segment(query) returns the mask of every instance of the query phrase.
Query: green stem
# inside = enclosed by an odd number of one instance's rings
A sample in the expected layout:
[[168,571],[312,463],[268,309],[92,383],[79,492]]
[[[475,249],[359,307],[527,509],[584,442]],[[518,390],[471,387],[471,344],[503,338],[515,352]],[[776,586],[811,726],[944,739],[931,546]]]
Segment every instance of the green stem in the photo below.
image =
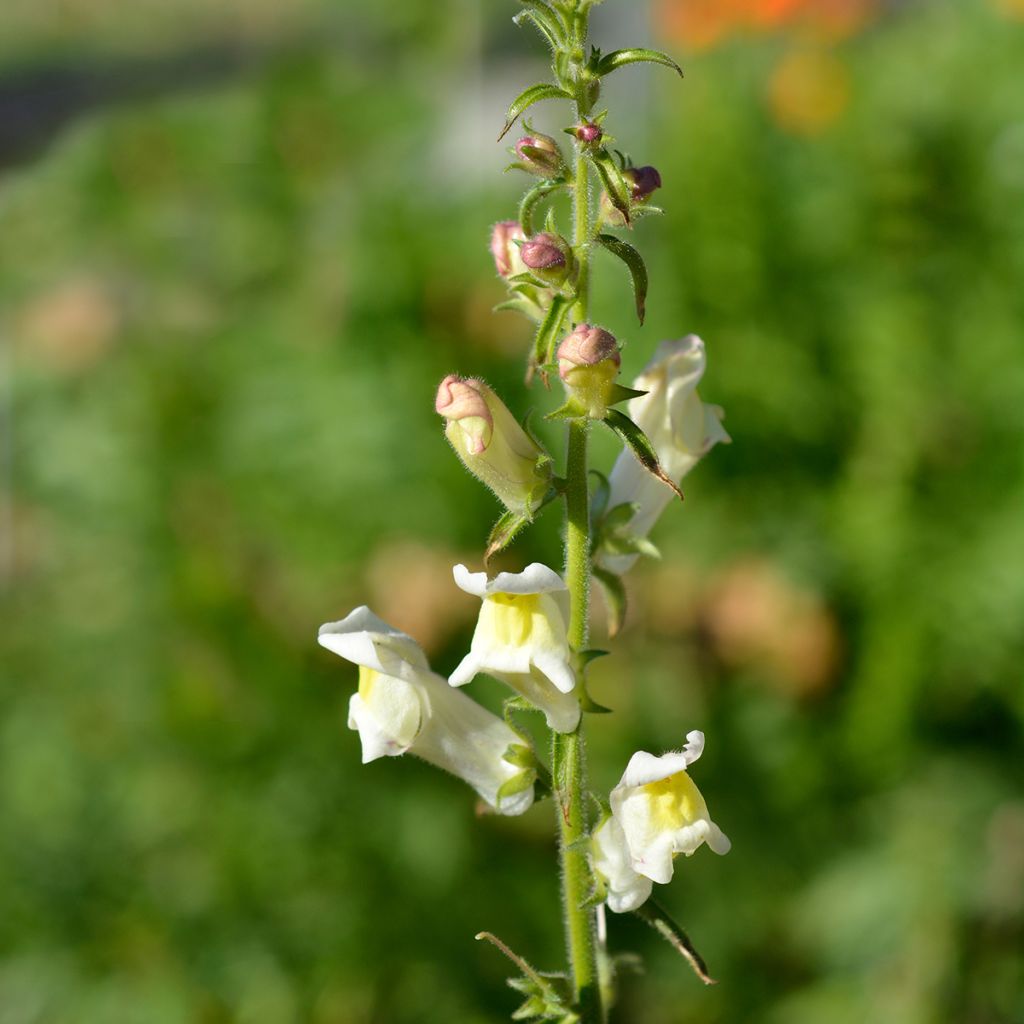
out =
[[[582,718],[579,727],[571,734],[554,734],[552,757],[559,828],[563,910],[573,983],[581,1024],[602,1024],[605,1020],[599,974],[594,910],[584,906],[593,889],[587,849],[588,830],[585,809],[585,746]],[[590,533],[587,458],[588,420],[573,420],[568,426],[567,478],[566,581],[570,596],[569,642],[576,653],[584,651],[587,644],[590,571]],[[581,147],[577,145],[574,196],[574,242],[579,268],[574,320],[585,323],[589,310],[590,213],[589,168]],[[585,41],[586,17],[584,8],[577,19],[577,46],[581,53]],[[586,116],[585,99],[577,104],[577,116],[580,121]],[[583,686],[582,672],[577,686]]]

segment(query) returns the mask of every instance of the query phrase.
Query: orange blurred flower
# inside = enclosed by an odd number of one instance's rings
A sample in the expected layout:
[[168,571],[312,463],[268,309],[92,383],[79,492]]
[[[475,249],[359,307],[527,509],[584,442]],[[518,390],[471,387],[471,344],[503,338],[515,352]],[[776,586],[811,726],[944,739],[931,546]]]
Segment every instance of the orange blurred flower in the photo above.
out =
[[827,51],[797,49],[784,56],[772,73],[767,88],[769,107],[778,125],[785,130],[797,135],[814,136],[824,131],[842,115],[848,104],[850,96],[849,74],[845,65],[841,60]]

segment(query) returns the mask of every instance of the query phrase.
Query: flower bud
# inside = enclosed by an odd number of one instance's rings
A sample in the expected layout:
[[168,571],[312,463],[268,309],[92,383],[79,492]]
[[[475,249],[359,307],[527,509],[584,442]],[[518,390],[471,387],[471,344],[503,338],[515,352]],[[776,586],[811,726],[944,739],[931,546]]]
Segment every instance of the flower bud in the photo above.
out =
[[590,418],[603,419],[610,403],[611,392],[622,363],[616,338],[604,329],[581,323],[560,344],[557,351],[559,374],[570,397]]
[[567,242],[559,236],[544,232],[533,236],[520,247],[520,255],[523,262],[538,277],[547,283],[560,284],[568,277],[574,267],[575,263],[571,248]]
[[[622,176],[629,189],[629,203],[631,207],[645,204],[653,193],[662,185],[660,173],[652,165],[641,167],[630,167],[623,170]],[[602,220],[613,226],[623,226],[625,222],[622,212],[614,206],[609,195],[605,192],[601,194],[600,207]]]
[[578,141],[586,145],[595,145],[599,144],[603,136],[603,130],[600,125],[595,122],[584,121],[580,124],[575,126],[572,130]]
[[440,383],[435,404],[436,411],[447,420],[445,434],[459,458],[471,473],[487,485],[511,511],[529,516],[536,510],[548,489],[551,477],[550,459],[523,429],[498,396],[483,381],[450,375]]
[[662,184],[660,173],[652,166],[637,167],[628,168],[623,172],[623,176],[630,186],[632,201],[637,203],[646,201]]
[[522,169],[544,178],[558,177],[565,169],[564,159],[556,140],[546,135],[535,133],[519,138],[514,147],[515,154],[519,158]]
[[498,274],[505,278],[520,273],[525,270],[516,241],[522,242],[527,239],[518,221],[508,220],[496,223],[493,227],[490,242],[490,248]]

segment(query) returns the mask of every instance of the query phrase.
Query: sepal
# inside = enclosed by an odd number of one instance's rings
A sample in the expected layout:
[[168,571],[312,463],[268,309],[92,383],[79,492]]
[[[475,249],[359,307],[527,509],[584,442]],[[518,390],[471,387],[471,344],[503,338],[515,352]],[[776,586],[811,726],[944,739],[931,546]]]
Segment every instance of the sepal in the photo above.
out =
[[563,325],[573,300],[561,295],[554,295],[549,308],[543,319],[539,323],[527,372],[527,383],[531,380],[535,372],[540,371],[541,377],[546,387],[549,373],[547,366],[553,362],[556,342],[562,331]]
[[618,410],[610,409],[603,422],[610,427],[631,450],[644,469],[671,488],[681,500],[685,497],[679,486],[663,470],[653,445],[638,425]]
[[597,171],[609,201],[613,207],[623,219],[626,225],[631,224],[631,216],[630,187],[612,156],[603,148],[591,158]]
[[566,188],[566,182],[562,179],[557,180],[547,179],[539,182],[527,191],[521,200],[518,213],[519,222],[525,235],[529,236],[534,233],[533,222],[534,211],[539,203],[554,192]]

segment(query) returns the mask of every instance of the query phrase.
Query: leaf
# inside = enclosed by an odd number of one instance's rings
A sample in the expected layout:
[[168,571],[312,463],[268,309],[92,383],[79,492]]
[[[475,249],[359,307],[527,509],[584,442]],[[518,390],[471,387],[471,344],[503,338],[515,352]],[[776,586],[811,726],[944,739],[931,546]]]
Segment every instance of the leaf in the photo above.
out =
[[557,51],[560,47],[562,42],[560,37],[562,33],[555,20],[549,16],[549,10],[543,3],[530,4],[531,9],[522,11],[515,15],[512,20],[517,26],[521,26],[525,21],[531,22],[540,33],[553,51]]
[[613,206],[622,216],[627,226],[631,222],[630,199],[630,190],[622,175],[620,170],[606,150],[603,150],[592,158],[604,188]]
[[610,234],[599,234],[596,239],[602,246],[625,263],[632,277],[638,319],[642,326],[645,316],[645,306],[648,287],[648,274],[644,260],[638,251],[631,245]]
[[531,518],[522,513],[511,511],[505,512],[499,519],[489,534],[484,555],[484,564],[486,565],[492,557],[509,546],[521,530],[531,522]]
[[651,926],[677,950],[687,961],[696,975],[706,985],[713,985],[717,982],[709,974],[705,962],[690,940],[686,933],[655,899],[649,898],[646,902],[632,912]]
[[509,106],[504,127],[498,137],[498,142],[505,136],[519,116],[527,109],[535,103],[545,99],[557,98],[572,99],[568,92],[550,83],[538,83],[524,90]]
[[645,469],[672,489],[680,499],[684,499],[683,493],[679,487],[662,469],[654,447],[639,426],[618,410],[609,409],[603,422],[611,428],[624,442],[629,447]]
[[[570,300],[561,295],[555,295],[552,299],[551,306],[538,328],[535,338],[530,370],[531,376],[534,369],[543,367],[552,362],[555,343],[571,304]],[[542,368],[542,375],[546,381],[546,373]]]
[[625,587],[621,578],[615,574],[596,565],[592,571],[594,577],[601,586],[608,609],[608,627],[609,637],[613,638],[618,634],[624,623],[627,610],[627,599]]
[[606,508],[610,495],[610,484],[606,475],[598,470],[590,469],[588,474],[595,478],[596,482],[591,497],[590,507],[592,520],[595,524],[602,516]]
[[683,77],[683,72],[680,66],[664,53],[655,50],[643,48],[627,48],[613,51],[603,56],[596,64],[594,70],[596,74],[602,77],[621,67],[632,63],[647,62],[658,64],[670,68]]

